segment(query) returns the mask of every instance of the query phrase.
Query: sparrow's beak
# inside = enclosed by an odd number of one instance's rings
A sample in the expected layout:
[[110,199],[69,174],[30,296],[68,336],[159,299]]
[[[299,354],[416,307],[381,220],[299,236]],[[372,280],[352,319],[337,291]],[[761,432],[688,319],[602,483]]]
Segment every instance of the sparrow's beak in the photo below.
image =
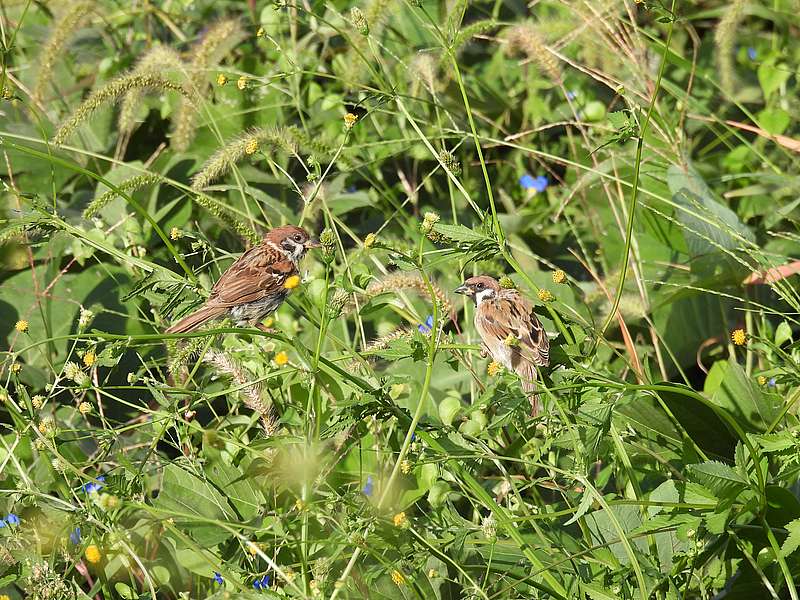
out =
[[310,238],[304,245],[305,249],[317,248],[321,247],[321,243],[316,239],[314,238]]
[[464,284],[455,289],[454,293],[466,295],[470,295],[470,291],[469,287]]

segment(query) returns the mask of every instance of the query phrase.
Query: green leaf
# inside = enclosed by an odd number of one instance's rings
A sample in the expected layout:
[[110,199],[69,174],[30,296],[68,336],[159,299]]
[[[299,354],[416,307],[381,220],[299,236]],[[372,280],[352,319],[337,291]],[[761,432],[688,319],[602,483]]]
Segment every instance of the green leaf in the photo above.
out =
[[781,409],[781,399],[771,394],[764,394],[762,390],[757,383],[747,376],[743,368],[733,360],[727,361],[717,361],[712,367],[707,378],[704,393],[709,396],[712,402],[728,411],[744,427],[754,432],[760,432],[766,430],[778,415]]
[[781,547],[781,554],[785,557],[790,555],[800,548],[800,519],[795,519],[786,525],[785,527],[789,533],[787,537],[784,541]]
[[703,463],[688,466],[689,469],[693,475],[695,480],[707,488],[720,497],[731,497],[747,485],[748,482],[742,478],[738,472],[728,465],[717,461],[707,461]]
[[757,122],[760,127],[769,133],[775,135],[783,134],[789,126],[791,122],[791,117],[786,111],[777,107],[761,110],[757,116]]
[[787,67],[787,65],[781,64],[776,65],[769,62],[764,62],[758,67],[757,74],[760,86],[761,86],[765,99],[769,99],[771,95],[781,87],[789,78],[792,74],[793,70]]
[[176,524],[187,529],[200,544],[208,546],[221,542],[231,536],[228,532],[213,523],[213,521],[239,521],[225,497],[209,483],[174,464],[169,464],[165,469],[160,493],[153,504],[158,508],[173,514]]
[[586,514],[593,505],[593,495],[588,491],[584,491],[579,505],[573,517],[564,523],[564,526],[567,526],[578,521],[582,517]]

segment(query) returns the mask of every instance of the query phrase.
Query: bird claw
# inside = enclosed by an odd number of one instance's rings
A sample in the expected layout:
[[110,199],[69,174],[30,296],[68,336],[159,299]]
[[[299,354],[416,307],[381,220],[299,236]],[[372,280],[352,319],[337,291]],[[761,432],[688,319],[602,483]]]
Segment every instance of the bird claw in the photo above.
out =
[[276,330],[273,328],[265,326],[263,323],[256,323],[255,326],[258,329],[266,333],[276,333]]
[[480,357],[482,358],[486,358],[490,356],[490,354],[488,348],[484,345],[482,345],[480,349]]

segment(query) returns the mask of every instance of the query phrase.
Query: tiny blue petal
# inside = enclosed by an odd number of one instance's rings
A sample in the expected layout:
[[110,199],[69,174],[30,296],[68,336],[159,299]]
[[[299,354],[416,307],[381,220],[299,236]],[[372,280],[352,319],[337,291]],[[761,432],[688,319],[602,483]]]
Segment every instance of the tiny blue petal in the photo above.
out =
[[748,47],[747,52],[748,58],[751,60],[756,60],[757,56],[757,52],[755,48],[753,47]]
[[76,527],[74,531],[70,533],[69,538],[72,543],[72,544],[77,545],[80,543],[81,539],[81,531],[80,527]]
[[548,187],[549,183],[549,179],[545,176],[537,176],[534,180],[532,187],[538,192],[542,192]]
[[261,581],[261,587],[265,589],[269,587],[270,583],[270,576],[268,575],[264,575]]
[[219,572],[214,572],[214,581],[219,584],[222,584],[224,580]]
[[577,96],[577,92],[572,91],[568,91],[566,95],[569,101],[574,100]]
[[8,524],[13,525],[17,525],[21,522],[20,521],[19,517],[15,514],[12,513],[7,516],[7,520]]
[[776,381],[775,377],[771,377],[768,381],[768,386],[771,387],[775,387],[776,385]]
[[259,590],[261,589],[261,583],[259,579],[257,579],[253,581],[253,585],[254,589]]
[[414,433],[412,433],[411,440],[411,442],[414,442],[416,438],[416,434]]
[[519,183],[523,189],[533,189],[535,180],[530,174],[526,174],[519,178]]
[[0,519],[0,528],[3,528],[7,526],[6,522],[5,521]]
[[373,492],[373,481],[372,476],[368,476],[367,479],[366,483],[362,489],[363,494],[367,496],[371,496]]

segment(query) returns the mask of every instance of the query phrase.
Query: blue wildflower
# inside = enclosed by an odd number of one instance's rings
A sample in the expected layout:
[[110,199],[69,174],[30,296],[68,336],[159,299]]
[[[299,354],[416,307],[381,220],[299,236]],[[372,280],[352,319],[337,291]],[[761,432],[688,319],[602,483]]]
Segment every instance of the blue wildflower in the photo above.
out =
[[412,444],[416,439],[416,434],[414,433],[412,433],[411,438],[410,442],[411,440]]
[[568,100],[572,101],[573,100],[577,97],[578,93],[573,91],[568,91],[566,95]]
[[15,514],[12,513],[7,516],[6,520],[9,525],[17,525],[21,522],[20,521],[19,517]]
[[86,493],[90,493],[97,492],[104,487],[103,482],[105,482],[105,476],[100,475],[96,478],[99,483],[94,482],[94,481],[84,484],[83,489]]
[[776,387],[776,379],[775,377],[771,377],[768,381],[768,386],[771,387]]
[[542,192],[549,186],[549,179],[545,176],[537,176],[535,178],[528,174],[524,174],[519,181],[520,185],[525,189],[532,189],[536,192]]
[[259,579],[255,579],[253,582],[253,586],[255,590],[261,590],[261,582]]
[[219,572],[214,572],[214,578],[213,576],[214,581],[218,584],[223,584],[224,580]]
[[266,589],[269,588],[271,579],[269,575],[264,575],[262,579],[261,580],[261,585],[262,589]]
[[747,50],[747,54],[748,58],[752,61],[756,60],[757,56],[757,52],[755,48],[753,47],[748,47]]
[[80,527],[76,527],[74,531],[73,531],[69,534],[69,538],[72,543],[72,544],[76,545],[80,544],[81,540],[81,531]]
[[6,524],[5,520],[0,519],[0,528],[3,528],[7,526],[7,522]]
[[426,320],[424,324],[419,324],[418,326],[419,332],[425,335],[430,334],[432,329],[433,323],[433,319],[432,315],[429,315]]
[[368,497],[372,496],[373,492],[373,480],[372,476],[368,476],[366,483],[362,489],[363,494]]

